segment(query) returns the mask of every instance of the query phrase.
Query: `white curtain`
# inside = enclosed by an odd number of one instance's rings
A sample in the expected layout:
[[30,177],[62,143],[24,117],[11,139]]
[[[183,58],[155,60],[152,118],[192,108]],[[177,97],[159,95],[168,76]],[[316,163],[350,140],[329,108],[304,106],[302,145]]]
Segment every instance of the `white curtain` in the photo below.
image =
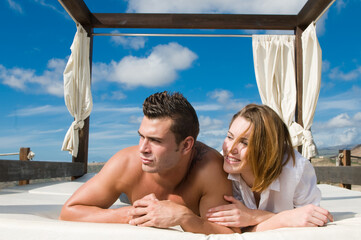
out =
[[273,109],[283,120],[289,128],[293,125],[293,121],[295,112],[296,100],[295,64],[295,45],[295,36],[291,35],[253,35],[252,40],[254,63],[255,72],[257,84],[261,98],[263,104],[267,105]]
[[302,33],[303,59],[303,88],[302,105],[303,113],[302,117],[304,127],[293,121],[294,117],[296,100],[295,69],[294,44],[294,36],[284,36],[254,35],[252,40],[256,79],[262,102],[274,109],[287,125],[289,129],[294,148],[303,144],[302,152],[303,156],[309,159],[317,154],[317,149],[313,140],[311,129],[320,89],[322,60],[322,54],[320,46],[318,42],[314,23],[313,23]]
[[313,121],[315,111],[319,95],[321,83],[322,63],[322,52],[317,38],[315,26],[313,23],[302,33],[303,63],[303,85],[302,108],[303,132],[303,142],[302,140],[303,148],[302,153],[306,158],[310,158],[317,155],[317,149],[312,137],[311,128]]
[[73,156],[77,158],[79,141],[79,131],[83,128],[85,119],[89,116],[93,106],[90,85],[90,74],[89,51],[90,38],[87,37],[87,33],[78,23],[77,31],[71,46],[71,55],[64,71],[64,95],[65,103],[70,113],[74,118],[74,120],[67,132],[62,147],[62,151],[68,151]]

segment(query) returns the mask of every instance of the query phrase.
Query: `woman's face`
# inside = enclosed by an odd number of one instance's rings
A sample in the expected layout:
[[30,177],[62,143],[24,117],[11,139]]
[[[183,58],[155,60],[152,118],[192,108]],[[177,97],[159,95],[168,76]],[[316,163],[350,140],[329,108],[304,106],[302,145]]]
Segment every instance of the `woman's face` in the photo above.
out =
[[[225,172],[235,174],[242,174],[240,175],[248,174],[252,174],[251,168],[247,158],[247,150],[249,137],[251,132],[252,128],[249,128],[250,124],[251,123],[242,117],[237,117],[233,122],[228,131],[227,136],[224,141],[223,146],[224,161],[223,168]],[[238,137],[244,133],[245,133],[240,139]],[[235,143],[238,138],[239,142],[235,144]]]

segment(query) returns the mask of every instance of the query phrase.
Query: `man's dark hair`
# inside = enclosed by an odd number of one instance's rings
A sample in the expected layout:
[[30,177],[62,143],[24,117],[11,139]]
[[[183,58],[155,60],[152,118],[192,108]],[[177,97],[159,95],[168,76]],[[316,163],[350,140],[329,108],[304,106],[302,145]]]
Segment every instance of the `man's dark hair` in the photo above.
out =
[[197,115],[193,107],[188,101],[182,94],[177,92],[171,93],[165,91],[156,93],[146,98],[143,104],[143,112],[146,117],[150,119],[163,118],[170,117],[173,121],[173,123],[170,130],[174,133],[176,140],[177,145],[188,136],[192,136],[196,141],[199,131],[199,124]]

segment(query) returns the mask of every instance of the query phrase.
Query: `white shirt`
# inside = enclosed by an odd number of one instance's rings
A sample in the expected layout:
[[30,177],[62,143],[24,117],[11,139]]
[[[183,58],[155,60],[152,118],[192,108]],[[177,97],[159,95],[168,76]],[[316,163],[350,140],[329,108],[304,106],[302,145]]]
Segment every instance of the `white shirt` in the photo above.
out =
[[[321,193],[317,186],[317,178],[312,164],[299,153],[295,150],[295,166],[293,166],[293,162],[291,158],[285,166],[284,166],[280,175],[276,180],[272,182],[268,188],[261,193],[259,205],[258,209],[276,213],[286,210],[288,210],[310,204],[319,205],[321,198]],[[233,181],[233,194],[235,198],[243,202],[249,209],[257,209],[257,207],[252,190],[244,181],[239,174],[229,174],[227,178]]]

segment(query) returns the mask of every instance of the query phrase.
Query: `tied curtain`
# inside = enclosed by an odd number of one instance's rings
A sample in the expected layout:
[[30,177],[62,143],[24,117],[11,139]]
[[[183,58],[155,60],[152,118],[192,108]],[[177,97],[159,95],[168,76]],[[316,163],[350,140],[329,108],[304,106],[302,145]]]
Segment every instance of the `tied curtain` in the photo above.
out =
[[312,24],[302,33],[303,57],[303,103],[302,101],[303,111],[302,116],[304,127],[294,121],[296,101],[295,58],[295,36],[291,35],[253,35],[252,40],[255,74],[258,87],[262,103],[272,108],[283,120],[288,127],[292,139],[293,147],[303,145],[302,152],[303,156],[309,159],[317,154],[317,150],[311,132],[311,128],[319,94],[321,78],[322,54],[318,41],[314,24]]
[[73,157],[77,157],[79,142],[79,131],[84,127],[84,121],[90,114],[93,105],[90,87],[91,86],[90,75],[89,50],[90,39],[87,35],[87,33],[79,23],[77,29],[71,48],[71,54],[63,74],[64,80],[64,95],[65,103],[70,113],[74,118],[74,120],[67,132],[64,139],[62,147],[62,151],[68,151]]

